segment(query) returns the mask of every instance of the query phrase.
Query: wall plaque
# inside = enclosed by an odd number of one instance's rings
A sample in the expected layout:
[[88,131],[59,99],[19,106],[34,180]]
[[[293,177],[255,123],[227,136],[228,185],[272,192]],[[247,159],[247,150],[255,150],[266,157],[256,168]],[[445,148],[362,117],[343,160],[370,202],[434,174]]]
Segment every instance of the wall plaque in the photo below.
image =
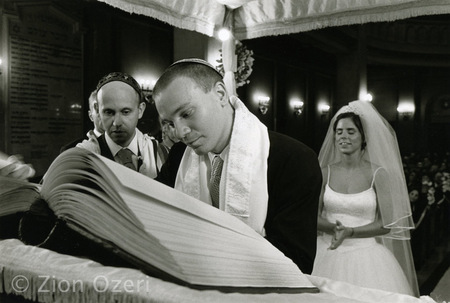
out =
[[8,16],[6,24],[7,42],[7,60],[9,67],[7,73],[5,106],[6,132],[5,136],[7,153],[23,155],[27,163],[32,163],[37,172],[38,176],[43,175],[52,161],[58,154],[61,146],[82,135],[84,114],[83,103],[83,75],[82,36],[78,29],[78,22],[52,6],[24,5],[17,8],[17,16]]

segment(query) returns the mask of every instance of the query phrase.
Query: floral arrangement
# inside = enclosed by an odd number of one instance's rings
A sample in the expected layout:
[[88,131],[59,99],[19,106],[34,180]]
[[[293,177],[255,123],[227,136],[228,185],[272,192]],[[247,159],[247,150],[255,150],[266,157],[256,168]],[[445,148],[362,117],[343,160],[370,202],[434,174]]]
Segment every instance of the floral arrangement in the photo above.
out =
[[[236,87],[239,87],[249,83],[248,78],[252,72],[252,68],[254,60],[253,55],[253,50],[248,50],[246,46],[241,43],[240,41],[236,40],[235,53],[237,57],[237,69],[235,73]],[[220,54],[220,58],[216,61],[220,64],[217,66],[218,71],[224,76],[224,70],[222,56],[222,50],[219,50]]]

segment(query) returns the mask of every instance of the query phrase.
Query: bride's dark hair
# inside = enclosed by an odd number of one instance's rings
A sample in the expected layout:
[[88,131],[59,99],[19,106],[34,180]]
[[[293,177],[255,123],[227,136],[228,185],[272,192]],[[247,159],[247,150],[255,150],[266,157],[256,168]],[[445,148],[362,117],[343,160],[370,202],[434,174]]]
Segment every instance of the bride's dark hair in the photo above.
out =
[[361,134],[362,139],[361,150],[364,150],[367,144],[366,142],[365,135],[362,123],[359,115],[358,115],[353,112],[345,112],[338,115],[333,125],[333,131],[336,132],[336,128],[339,121],[344,118],[351,118],[358,130]]

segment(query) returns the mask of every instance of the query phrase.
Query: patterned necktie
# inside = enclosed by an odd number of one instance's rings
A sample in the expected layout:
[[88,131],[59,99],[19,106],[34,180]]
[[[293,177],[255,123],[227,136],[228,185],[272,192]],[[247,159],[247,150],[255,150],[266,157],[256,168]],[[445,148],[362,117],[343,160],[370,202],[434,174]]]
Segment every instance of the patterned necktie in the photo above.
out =
[[212,201],[214,207],[219,208],[219,202],[220,182],[222,169],[223,165],[223,160],[219,157],[221,156],[215,156],[212,163],[212,169],[210,181],[210,193]]
[[133,153],[128,148],[124,148],[120,150],[119,151],[117,154],[122,164],[123,165],[127,167],[136,171],[136,168],[132,160],[132,155]]

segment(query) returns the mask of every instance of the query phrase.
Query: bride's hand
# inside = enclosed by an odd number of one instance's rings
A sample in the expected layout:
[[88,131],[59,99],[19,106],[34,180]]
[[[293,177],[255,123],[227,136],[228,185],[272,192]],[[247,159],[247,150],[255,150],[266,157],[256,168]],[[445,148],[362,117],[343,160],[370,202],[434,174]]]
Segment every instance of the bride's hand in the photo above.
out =
[[332,238],[331,244],[329,248],[329,249],[333,249],[332,250],[337,248],[341,245],[345,238],[349,237],[350,236],[352,232],[352,228],[349,228],[345,226],[338,220],[337,219],[336,224],[336,225],[334,229],[334,234]]

